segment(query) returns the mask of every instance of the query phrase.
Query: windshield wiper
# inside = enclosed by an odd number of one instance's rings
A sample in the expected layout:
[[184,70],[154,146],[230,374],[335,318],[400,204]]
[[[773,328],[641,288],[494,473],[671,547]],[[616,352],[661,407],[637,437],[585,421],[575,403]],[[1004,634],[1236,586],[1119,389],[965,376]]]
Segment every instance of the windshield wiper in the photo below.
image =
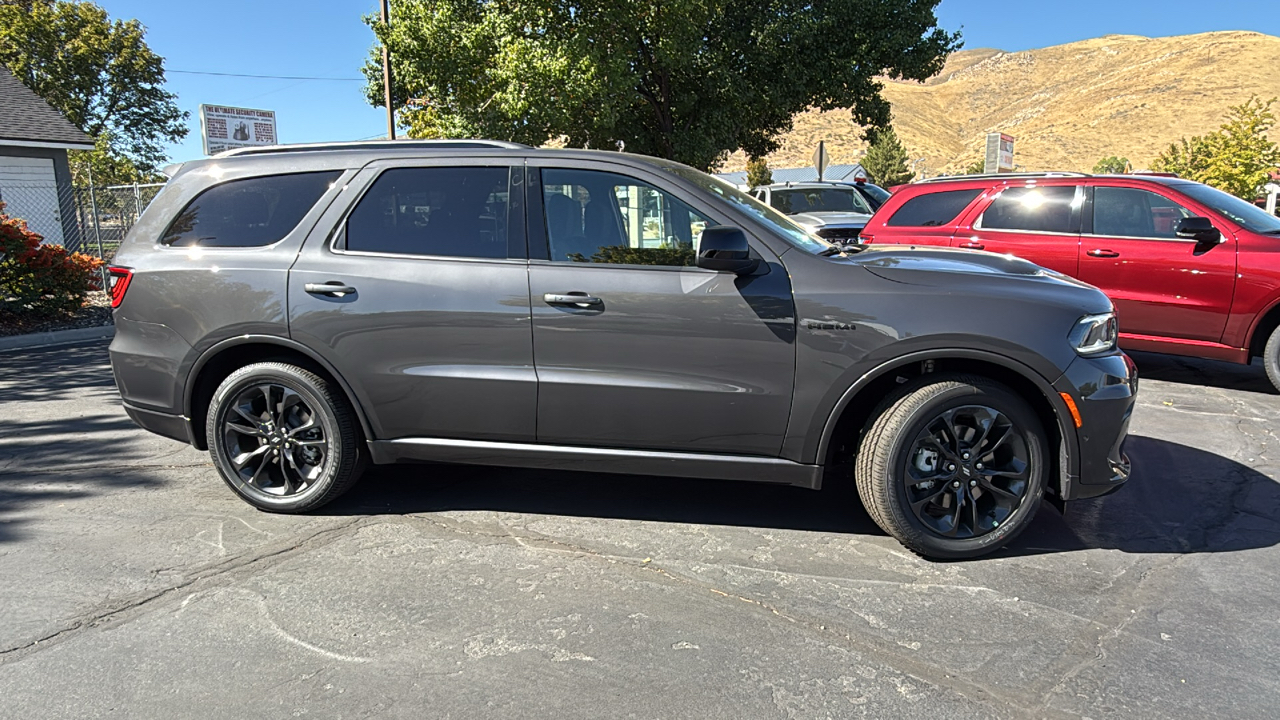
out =
[[838,254],[847,253],[851,254],[861,252],[865,250],[865,246],[855,243],[850,244],[844,244],[834,245],[819,252],[819,256],[828,257]]

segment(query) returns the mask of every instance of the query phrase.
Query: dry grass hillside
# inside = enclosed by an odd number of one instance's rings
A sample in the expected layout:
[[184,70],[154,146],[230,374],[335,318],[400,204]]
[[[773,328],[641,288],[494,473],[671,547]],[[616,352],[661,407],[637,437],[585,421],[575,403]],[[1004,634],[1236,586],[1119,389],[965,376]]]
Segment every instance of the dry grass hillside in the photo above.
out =
[[[1227,107],[1242,103],[1255,93],[1265,99],[1280,96],[1280,37],[1248,32],[1219,32],[1166,38],[1113,35],[1044,49],[1013,53],[987,49],[964,50],[950,57],[942,73],[925,83],[886,81],[884,94],[892,102],[895,128],[913,157],[922,157],[929,173],[954,172],[981,156],[987,132],[1003,131],[1016,137],[1015,162],[1028,170],[1090,170],[1098,158],[1113,155],[1129,158],[1137,168],[1144,168],[1173,140],[1216,130]],[[834,163],[855,161],[862,151],[861,132],[844,111],[802,113],[769,162],[772,167],[807,166],[819,139],[826,141]],[[726,170],[742,169],[746,159],[738,152],[724,165]]]

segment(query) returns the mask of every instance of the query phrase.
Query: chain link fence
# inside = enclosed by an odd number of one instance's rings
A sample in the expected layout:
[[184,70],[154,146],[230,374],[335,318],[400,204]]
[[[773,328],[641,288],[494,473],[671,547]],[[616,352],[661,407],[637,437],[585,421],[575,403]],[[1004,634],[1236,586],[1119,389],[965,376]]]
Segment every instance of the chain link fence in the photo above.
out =
[[31,230],[43,236],[44,241],[111,262],[120,243],[164,184],[148,184],[89,187],[58,186],[51,180],[6,180],[0,184],[0,202],[5,203],[4,214],[25,220]]

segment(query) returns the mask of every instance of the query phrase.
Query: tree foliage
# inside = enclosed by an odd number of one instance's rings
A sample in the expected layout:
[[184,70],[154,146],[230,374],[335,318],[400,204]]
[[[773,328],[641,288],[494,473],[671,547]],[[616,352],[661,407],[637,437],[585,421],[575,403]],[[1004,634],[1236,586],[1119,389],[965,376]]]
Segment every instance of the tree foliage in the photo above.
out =
[[69,252],[62,246],[42,243],[42,236],[28,229],[25,221],[4,214],[4,203],[0,202],[0,318],[42,316],[71,312],[83,307],[86,293],[100,287],[99,269],[104,263],[99,259],[76,252]]
[[1271,107],[1277,99],[1263,101],[1255,95],[1243,104],[1229,108],[1226,120],[1217,131],[1208,135],[1182,139],[1170,145],[1153,163],[1153,169],[1164,172],[1173,172],[1184,178],[1202,182],[1247,200],[1254,201],[1269,178],[1269,173],[1280,167],[1280,147],[1268,138],[1268,133],[1277,123]]
[[[97,150],[73,154],[73,161],[85,166],[97,162],[131,163],[139,174],[153,173],[165,161],[164,144],[181,140],[187,133],[187,113],[178,108],[175,95],[165,90],[163,59],[150,50],[145,41],[145,28],[136,20],[113,20],[95,3],[64,0],[27,0],[0,4],[0,62],[83,132],[106,140]],[[101,157],[83,157],[91,152]]]
[[[764,5],[752,0],[410,0],[393,0],[389,27],[370,16],[366,20],[392,52],[393,100],[410,134],[421,137],[488,137],[540,145],[557,138],[574,147],[614,148],[622,140],[627,150],[677,160],[708,170],[737,147],[758,158],[777,148],[777,136],[791,129],[793,115],[808,108],[851,108],[852,121],[871,128],[888,125],[889,109],[879,78],[925,79],[939,72],[948,53],[959,46],[959,35],[938,29],[934,9],[939,0],[774,0]],[[383,104],[381,59],[376,51],[364,68],[369,102]]]
[[892,128],[887,128],[875,133],[871,144],[861,162],[873,182],[883,187],[889,187],[910,182],[914,176],[908,166],[909,155]]
[[1130,166],[1128,158],[1117,157],[1113,155],[1099,160],[1092,169],[1093,174],[1122,174],[1127,172]]
[[746,166],[747,174],[746,182],[749,186],[754,187],[769,185],[773,183],[772,173],[765,159],[761,157],[755,157],[749,159]]
[[963,174],[970,175],[977,175],[985,173],[986,162],[984,157],[979,157],[964,168]]

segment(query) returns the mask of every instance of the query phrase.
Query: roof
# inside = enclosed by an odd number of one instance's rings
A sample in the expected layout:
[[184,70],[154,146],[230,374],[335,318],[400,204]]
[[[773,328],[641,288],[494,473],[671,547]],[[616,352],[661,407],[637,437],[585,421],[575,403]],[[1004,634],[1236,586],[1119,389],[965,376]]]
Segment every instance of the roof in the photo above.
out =
[[22,83],[5,66],[0,66],[0,146],[10,145],[75,149],[92,149],[94,145],[93,139],[78,129],[60,113]]
[[[818,177],[816,167],[811,167],[771,169],[773,183],[817,181]],[[860,164],[842,164],[828,166],[823,175],[823,181],[848,181],[858,177],[866,177],[866,173]],[[737,185],[746,184],[747,173],[743,171],[724,173],[718,173],[717,176]]]

